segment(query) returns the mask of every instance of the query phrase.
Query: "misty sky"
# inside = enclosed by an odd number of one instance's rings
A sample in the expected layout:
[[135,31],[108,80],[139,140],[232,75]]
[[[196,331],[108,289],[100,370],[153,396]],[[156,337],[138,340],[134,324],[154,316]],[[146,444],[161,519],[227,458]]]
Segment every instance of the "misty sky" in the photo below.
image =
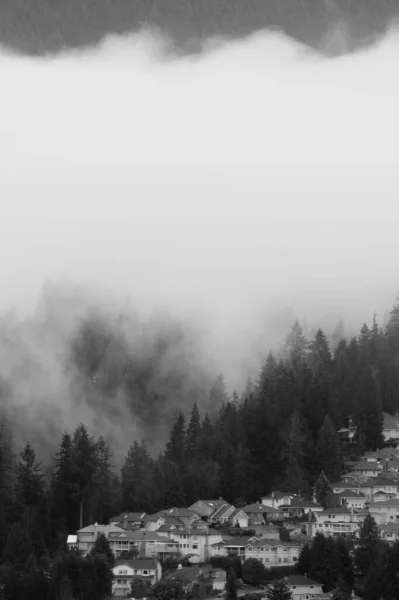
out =
[[2,90],[0,101],[0,159],[2,164],[0,237],[1,309],[31,310],[45,281],[87,282],[122,296],[128,296],[145,309],[164,303],[178,310],[205,310],[213,324],[231,337],[249,335],[265,307],[288,306],[313,326],[324,320],[335,324],[341,316],[354,323],[370,320],[375,309],[381,315],[392,306],[398,287],[396,262],[399,252],[397,229],[398,176],[399,84],[396,74],[399,51],[399,34],[391,34],[381,45],[357,55],[330,60],[319,59],[291,41],[268,33],[215,49],[200,59],[172,62],[157,60],[156,49],[145,37],[110,40],[101,50],[40,61],[5,56],[0,63]]

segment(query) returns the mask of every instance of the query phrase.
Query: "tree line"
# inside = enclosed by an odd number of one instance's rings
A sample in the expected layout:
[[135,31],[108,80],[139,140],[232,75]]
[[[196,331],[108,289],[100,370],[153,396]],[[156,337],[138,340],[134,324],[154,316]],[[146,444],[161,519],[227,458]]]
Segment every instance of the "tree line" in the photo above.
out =
[[363,325],[358,336],[347,341],[336,335],[334,351],[320,329],[311,341],[307,339],[297,321],[286,339],[283,354],[278,357],[269,352],[261,368],[257,382],[248,381],[243,394],[228,394],[223,375],[219,375],[209,393],[208,412],[202,415],[195,401],[188,415],[177,413],[164,449],[157,457],[151,456],[144,441],[133,440],[120,470],[116,468],[110,443],[102,437],[93,438],[82,423],[72,432],[64,432],[56,453],[43,465],[38,461],[33,446],[28,442],[20,455],[15,457],[11,430],[4,418],[0,430],[0,576],[3,580],[8,572],[23,582],[30,572],[44,573],[59,553],[64,551],[67,535],[88,524],[108,522],[110,517],[123,511],[137,511],[151,513],[174,506],[188,506],[199,498],[216,498],[220,496],[238,506],[257,500],[274,489],[309,494],[322,472],[329,481],[337,480],[342,472],[345,449],[337,436],[337,429],[347,425],[350,418],[357,429],[355,449],[360,452],[382,446],[382,411],[394,413],[398,410],[399,303],[393,308],[387,327],[379,327],[375,318],[371,326]]

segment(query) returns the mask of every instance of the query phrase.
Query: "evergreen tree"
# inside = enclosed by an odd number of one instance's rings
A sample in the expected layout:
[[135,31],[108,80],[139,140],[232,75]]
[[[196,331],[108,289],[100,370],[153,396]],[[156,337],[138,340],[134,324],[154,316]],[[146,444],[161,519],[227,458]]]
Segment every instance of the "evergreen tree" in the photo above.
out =
[[187,429],[186,436],[186,447],[187,457],[191,458],[195,456],[197,450],[197,446],[200,434],[201,428],[200,417],[198,407],[196,403],[194,403]]
[[292,600],[292,593],[289,587],[285,581],[274,581],[273,585],[270,589],[268,596],[269,600]]
[[125,510],[151,512],[154,507],[154,495],[153,480],[154,462],[150,455],[144,442],[139,443],[136,441],[130,447],[122,469],[121,488],[122,486],[122,501]]
[[314,486],[314,491],[317,502],[322,506],[327,507],[329,497],[332,491],[330,483],[324,472],[321,472]]
[[108,562],[111,567],[113,567],[115,563],[115,559],[108,540],[104,534],[99,534],[90,552],[92,556],[98,555],[102,555]]
[[237,600],[236,578],[236,574],[233,567],[230,567],[230,569],[227,576],[226,589],[226,600]]
[[34,450],[28,442],[20,455],[21,459],[16,467],[16,496],[24,512],[25,518],[25,525],[29,531],[31,525],[33,516],[36,510],[43,501],[44,497],[44,478],[41,465],[36,459],[36,455]]
[[179,467],[182,467],[185,461],[186,441],[185,422],[185,418],[182,412],[179,412],[175,421],[172,427],[169,440],[166,446],[165,458],[174,463]]
[[382,447],[384,439],[382,433],[383,424],[382,409],[374,377],[369,366],[364,366],[361,373],[359,384],[355,400],[355,423],[357,427],[357,437],[360,447],[364,450],[375,450]]
[[303,328],[296,319],[290,333],[286,336],[284,353],[287,363],[296,371],[300,371],[306,363],[307,361],[309,350],[309,344],[303,333]]
[[371,515],[368,513],[363,522],[360,530],[359,537],[356,543],[354,555],[354,571],[355,575],[363,579],[366,577],[369,572],[371,567],[377,560],[379,549],[379,538],[378,529],[375,521]]
[[217,377],[215,382],[211,388],[209,395],[209,405],[210,411],[215,411],[219,409],[222,405],[228,401],[228,396],[224,377],[221,372]]
[[96,469],[94,477],[94,508],[93,506],[94,517],[97,522],[105,523],[112,514],[115,502],[115,494],[114,479],[112,470],[111,455],[111,451],[108,443],[100,436],[95,447],[96,453]]
[[97,470],[97,451],[96,444],[93,438],[89,436],[84,424],[80,424],[75,430],[73,436],[73,447],[74,465],[76,476],[76,494],[79,507],[79,528],[83,528],[85,514],[84,510],[86,510],[86,518],[88,522],[92,522],[92,505],[94,500],[95,488],[95,478]]
[[317,456],[319,461],[319,465],[320,471],[324,472],[329,480],[337,481],[338,480],[342,470],[342,458],[340,442],[338,435],[329,416],[326,415],[321,428],[320,431],[316,447]]

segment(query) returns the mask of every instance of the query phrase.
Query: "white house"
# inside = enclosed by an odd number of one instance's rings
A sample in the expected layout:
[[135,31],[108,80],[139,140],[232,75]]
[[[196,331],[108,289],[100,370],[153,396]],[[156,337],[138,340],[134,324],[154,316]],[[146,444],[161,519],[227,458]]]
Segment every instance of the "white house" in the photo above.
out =
[[119,557],[122,552],[136,549],[140,558],[156,558],[162,560],[170,556],[176,556],[179,552],[179,544],[174,541],[155,532],[123,530],[119,532],[114,532],[110,534],[109,541],[111,549],[116,557]]
[[354,463],[351,468],[351,473],[362,475],[366,477],[377,477],[379,473],[381,473],[383,469],[382,465],[377,462],[365,461]]
[[223,538],[221,533],[214,529],[206,527],[204,528],[199,528],[187,529],[180,531],[170,531],[168,535],[169,539],[179,544],[179,553],[184,556],[193,557],[197,557],[199,562],[207,562],[213,554],[213,546],[219,542],[222,542]]
[[194,512],[201,516],[209,517],[219,508],[223,505],[227,504],[226,501],[221,498],[218,500],[198,500],[187,509]]
[[368,509],[370,514],[375,520],[377,524],[385,524],[391,522],[399,522],[399,499],[394,499],[381,502],[368,503]]
[[262,504],[269,507],[273,508],[277,508],[283,505],[290,505],[293,499],[296,498],[295,494],[282,493],[278,491],[271,492],[272,493],[262,497]]
[[222,523],[228,523],[230,515],[237,511],[236,510],[235,507],[227,503],[225,503],[218,508],[210,515],[209,520],[210,522],[215,523],[219,522]]
[[212,556],[236,556],[240,557],[245,561],[246,547],[249,542],[259,542],[261,538],[254,536],[250,537],[240,536],[235,536],[225,540],[219,541],[212,544]]
[[166,517],[161,514],[157,513],[153,515],[146,515],[143,519],[144,526],[147,531],[157,531],[161,526],[165,524],[166,520]]
[[317,515],[317,521],[315,531],[323,534],[327,536],[342,536],[344,537],[353,535],[360,529],[361,522],[352,509],[350,510],[344,507],[340,507],[338,508],[330,508]]
[[399,540],[399,523],[389,522],[391,523],[383,524],[378,527],[380,534],[381,538],[390,543],[393,543]]
[[286,542],[278,540],[264,540],[260,540],[247,543],[245,550],[245,559],[254,558],[263,563],[265,567],[288,566],[292,566],[296,564],[303,544],[296,542]]
[[77,531],[77,547],[84,557],[88,554],[94,545],[96,540],[99,535],[104,535],[108,540],[111,534],[125,533],[123,529],[114,525],[100,525],[96,522],[94,525],[90,525]]
[[290,589],[292,594],[293,600],[312,600],[323,594],[322,584],[305,576],[299,575],[291,575],[285,578],[285,580]]
[[113,568],[113,573],[112,594],[115,596],[120,596],[124,597],[130,593],[132,582],[136,577],[149,585],[153,585],[160,581],[162,574],[162,568],[159,561],[150,559],[138,559],[134,560],[118,560]]
[[359,492],[354,492],[350,490],[344,490],[338,494],[337,493],[337,498],[341,506],[345,506],[350,509],[353,508],[357,510],[362,510],[365,506],[366,501],[366,497],[363,493]]
[[383,436],[386,441],[391,440],[399,440],[399,417],[391,415],[387,413],[383,413],[384,424],[383,425]]
[[238,522],[239,527],[244,529],[248,528],[249,521],[249,517],[248,516],[243,509],[237,509],[229,515],[229,524],[233,526],[233,527],[237,525]]

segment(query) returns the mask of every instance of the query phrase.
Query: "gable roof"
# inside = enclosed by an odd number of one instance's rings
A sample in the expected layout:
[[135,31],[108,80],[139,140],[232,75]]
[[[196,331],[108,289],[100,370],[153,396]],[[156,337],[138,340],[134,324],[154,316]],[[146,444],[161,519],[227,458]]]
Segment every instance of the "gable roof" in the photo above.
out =
[[320,516],[331,515],[351,515],[351,510],[345,507],[337,507],[335,508],[325,509],[321,514],[320,512]]
[[282,517],[283,519],[283,513],[279,510],[277,508],[273,508],[262,504],[254,503],[255,504],[248,505],[242,508],[247,513],[257,513],[261,514],[268,513],[272,513]]
[[120,529],[119,532],[115,532],[110,534],[110,539],[115,540],[121,538],[127,538],[132,541],[154,541],[163,542],[170,541],[167,537],[159,535],[155,532],[151,532],[139,530],[126,530]]
[[386,508],[393,507],[399,507],[399,499],[387,499],[389,500],[380,501],[368,504],[369,508],[376,507],[388,507]]
[[365,498],[365,496],[363,493],[350,490],[347,489],[334,495],[344,498],[351,498],[349,499],[358,498]]
[[112,533],[123,533],[124,531],[122,528],[117,526],[108,524],[109,525],[105,525],[93,524],[95,525],[90,525],[78,530],[77,533],[95,533],[102,534],[106,535]]
[[186,517],[201,517],[198,513],[193,510],[186,508],[182,508],[172,507],[172,508],[162,511],[161,512],[162,515],[168,516],[179,517],[177,518]]
[[384,429],[399,430],[399,418],[389,414],[390,413],[383,412],[383,427]]
[[242,513],[244,517],[248,518],[248,516],[245,512],[243,508],[238,508],[240,509],[237,509],[231,514],[229,518],[231,519],[235,517],[240,513]]
[[360,461],[351,465],[351,471],[361,470],[365,471],[378,471],[376,470],[382,471],[382,466],[378,463],[376,462]]
[[290,505],[288,505],[292,508],[322,508],[322,506],[312,501],[302,500],[296,500]]
[[284,498],[294,498],[296,495],[292,493],[286,492],[288,493],[284,493],[279,491],[275,491],[267,495],[263,496],[262,495],[262,499],[273,499],[280,500]]
[[135,569],[140,570],[144,569],[147,570],[156,569],[157,565],[157,561],[153,559],[145,558],[138,558],[136,559],[120,559],[116,560],[114,568],[123,565],[129,566]]
[[110,523],[115,522],[120,522],[126,520],[129,522],[141,522],[147,514],[145,512],[139,513],[141,512],[132,512],[130,513],[121,513],[120,515],[113,517],[109,520]]
[[293,586],[307,586],[312,585],[319,586],[323,585],[320,582],[316,581],[302,575],[290,575],[287,577],[287,581],[288,585]]
[[214,519],[222,518],[225,513],[228,512],[231,508],[235,508],[233,506],[227,503],[225,503],[218,508],[211,514],[211,518]]
[[254,541],[259,541],[259,538],[255,536],[249,536],[251,537],[243,536],[234,536],[224,542],[225,545],[228,546],[241,547],[245,547],[249,542]]

